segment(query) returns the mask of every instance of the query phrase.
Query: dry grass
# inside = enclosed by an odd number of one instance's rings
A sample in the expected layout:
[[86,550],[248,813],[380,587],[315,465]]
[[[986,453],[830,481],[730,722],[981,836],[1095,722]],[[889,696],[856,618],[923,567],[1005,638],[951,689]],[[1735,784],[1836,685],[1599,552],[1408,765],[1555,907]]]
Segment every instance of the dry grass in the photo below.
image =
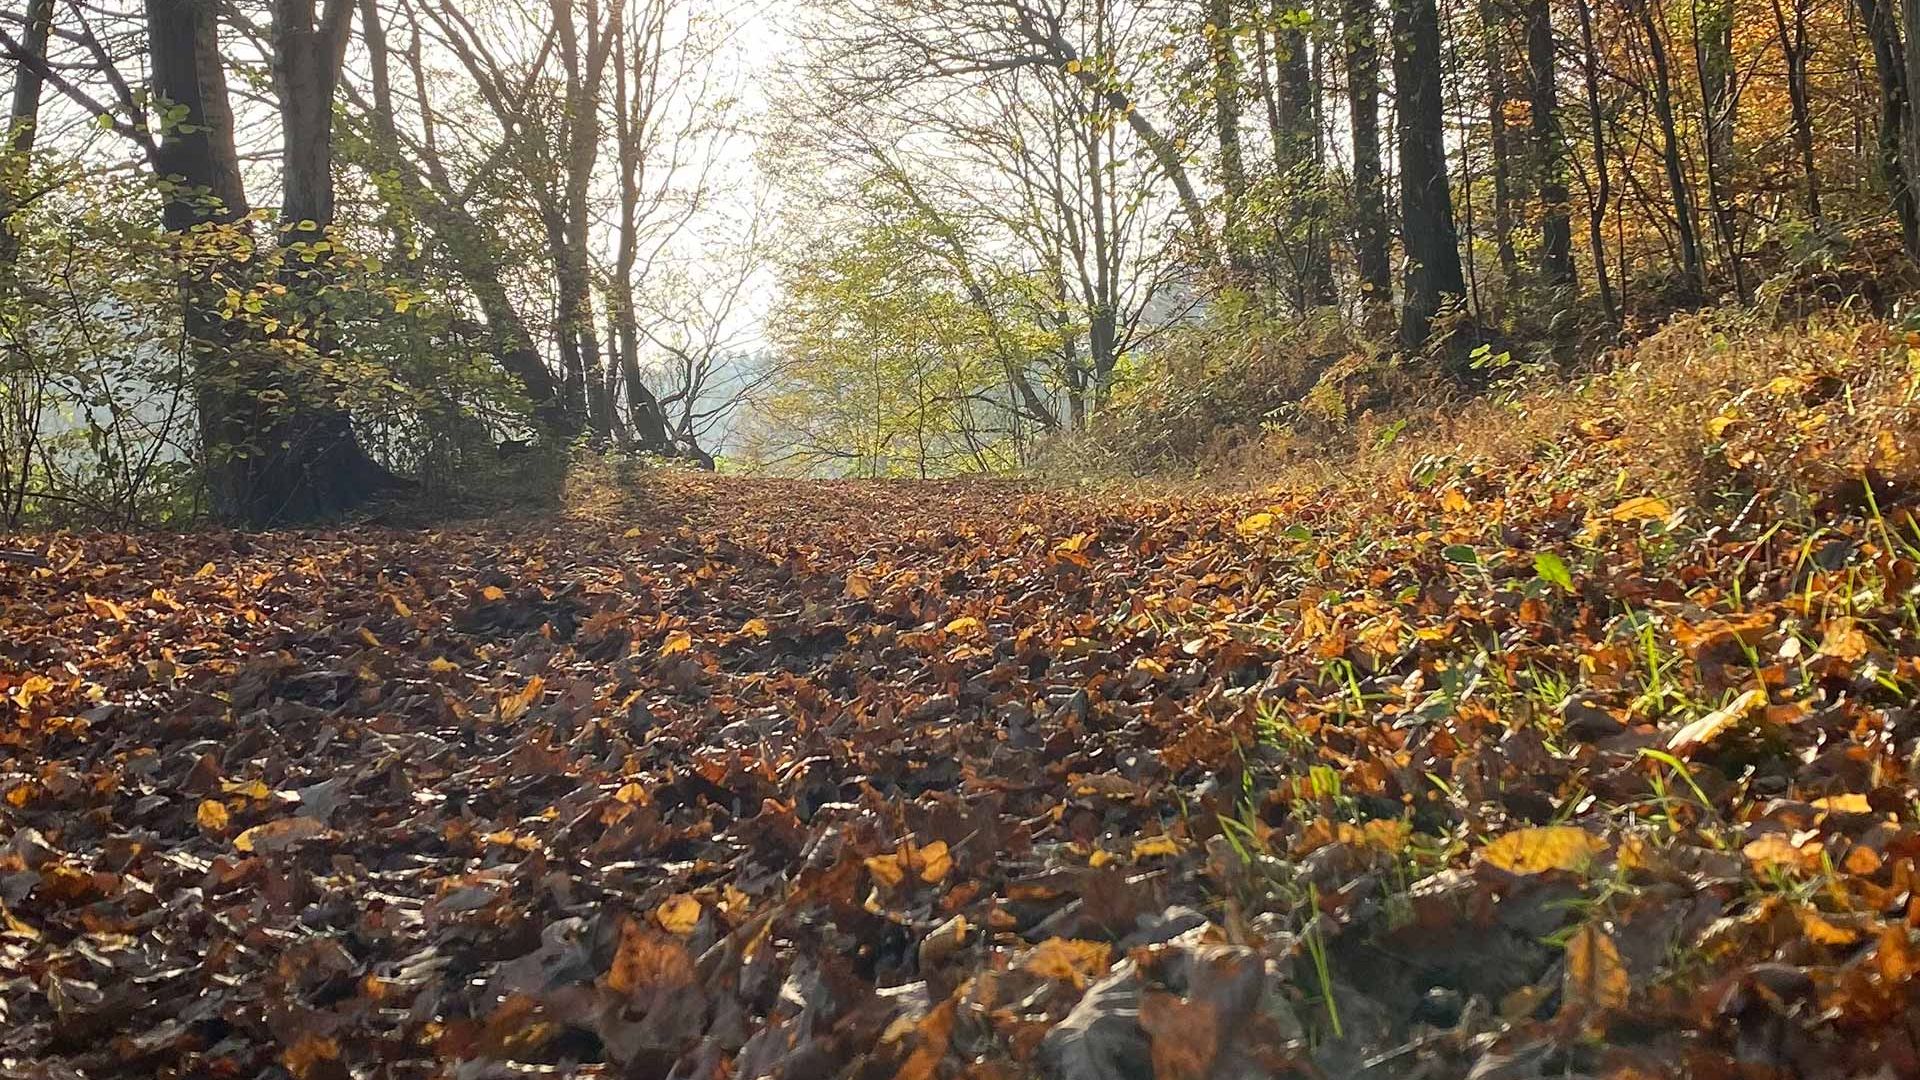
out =
[[[1585,492],[1596,498],[1618,491],[1654,491],[1678,505],[1718,509],[1762,495],[1813,509],[1837,500],[1865,503],[1868,480],[1883,508],[1920,490],[1914,442],[1920,426],[1915,400],[1920,353],[1888,322],[1827,313],[1785,326],[1765,326],[1726,312],[1681,317],[1645,340],[1603,355],[1592,373],[1571,379],[1551,368],[1513,375],[1489,394],[1464,399],[1438,391],[1435,383],[1403,379],[1389,403],[1348,417],[1307,420],[1276,429],[1180,476],[1161,475],[1132,482],[1145,493],[1193,492],[1196,484],[1215,493],[1321,492],[1364,505],[1431,482],[1436,464],[1451,476],[1480,476],[1496,487],[1500,477]],[[1336,364],[1327,377],[1354,380],[1336,392],[1364,401],[1372,385]]]

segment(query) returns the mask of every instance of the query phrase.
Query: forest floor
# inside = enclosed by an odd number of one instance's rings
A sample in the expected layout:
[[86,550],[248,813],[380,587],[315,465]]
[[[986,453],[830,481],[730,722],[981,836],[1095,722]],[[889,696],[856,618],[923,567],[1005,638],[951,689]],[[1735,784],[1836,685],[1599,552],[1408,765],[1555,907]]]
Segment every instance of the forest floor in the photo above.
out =
[[50,565],[0,565],[0,1077],[405,1077],[998,1078],[1872,1076],[1920,1074],[1918,738],[1920,501],[1896,478],[1915,451],[1904,343],[1858,328],[1699,384],[1694,474],[1646,470],[1682,450],[1634,384],[1526,412],[1545,435],[1360,467],[1344,480],[1188,498],[990,482],[813,483],[654,472],[556,515],[412,529],[19,537]]

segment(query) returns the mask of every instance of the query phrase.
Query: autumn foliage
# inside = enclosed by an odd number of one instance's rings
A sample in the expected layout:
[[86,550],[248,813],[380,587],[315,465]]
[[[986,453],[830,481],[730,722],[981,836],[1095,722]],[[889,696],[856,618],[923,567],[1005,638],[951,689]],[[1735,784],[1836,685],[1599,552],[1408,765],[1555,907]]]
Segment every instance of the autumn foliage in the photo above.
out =
[[[1920,973],[1916,571],[1920,569],[1908,344],[1886,326],[1850,327],[1752,382],[1700,383],[1690,474],[1649,468],[1681,452],[1644,398],[1615,387],[1521,401],[1507,443],[1432,434],[1333,482],[1180,499],[985,482],[817,484],[657,472],[596,513],[407,530],[18,537],[0,570],[4,849],[0,858],[0,1072],[10,1076],[578,1076],[1192,1079],[1231,1076],[1843,1076],[1920,1071],[1910,1016]],[[1779,340],[1755,334],[1730,353],[1762,354]]]

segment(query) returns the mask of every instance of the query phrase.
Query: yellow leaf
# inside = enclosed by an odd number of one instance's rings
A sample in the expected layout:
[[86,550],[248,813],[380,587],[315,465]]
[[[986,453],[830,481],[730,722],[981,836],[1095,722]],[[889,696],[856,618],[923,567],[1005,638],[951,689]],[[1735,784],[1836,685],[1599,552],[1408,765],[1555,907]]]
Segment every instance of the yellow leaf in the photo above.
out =
[[661,927],[670,933],[684,937],[692,934],[702,916],[702,906],[699,900],[690,894],[680,893],[670,897],[655,909],[654,915]]
[[1165,666],[1153,658],[1143,656],[1136,659],[1131,666],[1131,670],[1142,673],[1154,678],[1163,678],[1167,673]]
[[1629,499],[1616,506],[1609,512],[1609,516],[1617,521],[1663,520],[1672,515],[1672,507],[1664,500],[1648,496],[1642,496]]
[[262,780],[257,779],[249,781],[223,781],[220,788],[224,794],[239,796],[251,800],[264,802],[272,797],[272,791]]
[[1096,849],[1089,855],[1089,867],[1098,868],[1107,865],[1114,860],[1114,855],[1103,849]]
[[195,580],[206,580],[212,578],[217,572],[217,568],[213,562],[207,562],[193,575]]
[[856,599],[863,599],[871,596],[873,590],[872,581],[863,575],[855,573],[847,576],[844,592],[846,596]]
[[1464,512],[1471,509],[1471,503],[1464,493],[1455,487],[1449,487],[1442,494],[1442,508],[1451,512]]
[[1861,814],[1872,813],[1872,808],[1866,795],[1854,793],[1816,799],[1811,803],[1815,808],[1834,813]]
[[1824,847],[1818,840],[1796,845],[1785,833],[1769,833],[1745,845],[1742,852],[1757,871],[1765,872],[1770,869],[1806,872],[1817,871],[1821,866]]
[[1500,869],[1517,874],[1537,874],[1555,870],[1579,871],[1608,846],[1604,840],[1576,826],[1544,826],[1507,833],[1488,843],[1481,852],[1482,860]]
[[1829,621],[1824,628],[1823,639],[1818,651],[1818,655],[1830,657],[1849,663],[1857,662],[1867,655],[1871,647],[1871,642],[1852,617],[1838,617]]
[[381,648],[381,643],[377,637],[372,631],[365,627],[359,628],[357,636],[362,642],[370,647],[377,648]]
[[929,883],[936,883],[944,879],[952,869],[952,860],[948,844],[944,841],[937,840],[918,851],[921,862],[920,876],[923,881]]
[[499,702],[498,711],[499,719],[504,722],[513,722],[523,716],[544,692],[544,677],[535,675],[521,691],[503,696]]
[[293,817],[271,822],[248,829],[235,838],[234,845],[237,850],[246,853],[278,851],[299,842],[319,836],[329,831],[323,822],[313,817]]
[[1236,531],[1241,535],[1247,537],[1254,537],[1264,535],[1272,531],[1277,522],[1276,516],[1268,512],[1258,512],[1247,517],[1240,521],[1236,527]]
[[679,630],[668,634],[660,649],[660,656],[669,656],[689,652],[693,646],[693,639],[689,631]]
[[428,666],[430,671],[437,674],[450,674],[460,671],[459,665],[443,657],[439,657],[431,661]]
[[900,856],[896,854],[867,857],[863,863],[876,881],[889,888],[899,885],[905,879],[905,871]]
[[487,586],[482,591],[481,595],[484,600],[490,602],[497,602],[505,600],[506,596],[505,591],[496,586]]
[[1711,438],[1718,439],[1724,437],[1728,430],[1739,422],[1739,417],[1728,415],[1719,415],[1708,421],[1706,425],[1706,431]]
[[1181,849],[1179,843],[1172,837],[1163,834],[1138,840],[1132,845],[1132,857],[1136,860],[1152,857],[1178,855]]
[[1826,919],[1815,908],[1803,905],[1799,910],[1801,930],[1808,940],[1821,945],[1838,946],[1851,945],[1859,940],[1860,932],[1854,928],[1838,925]]
[[1375,846],[1390,852],[1398,852],[1406,846],[1412,835],[1412,825],[1409,820],[1402,818],[1387,819],[1381,818],[1367,821],[1362,828],[1362,834],[1365,840]]
[[389,594],[388,598],[397,615],[403,618],[410,618],[413,614],[412,609],[403,601],[397,596]]
[[944,629],[947,634],[964,637],[971,637],[985,633],[985,625],[981,620],[970,616],[955,619],[946,625]]
[[623,535],[623,539],[636,539],[642,536],[642,530],[637,527],[627,529]]
[[741,628],[741,633],[747,636],[764,640],[770,635],[770,627],[766,619],[757,617],[747,621]]
[[89,594],[85,596],[85,604],[97,614],[105,615],[122,623],[130,621],[126,612],[119,604],[109,600],[95,597]]
[[1084,989],[1090,981],[1105,974],[1111,963],[1111,947],[1108,943],[1088,940],[1072,940],[1055,937],[1044,941],[1029,952],[1023,965],[1027,971],[1044,978],[1068,982],[1077,989]]
[[1750,688],[1724,708],[1712,712],[1684,726],[1671,737],[1667,749],[1677,755],[1684,755],[1699,747],[1709,745],[1720,735],[1754,711],[1766,704],[1767,697],[1765,691],[1757,688]]
[[644,786],[637,782],[629,782],[620,787],[615,794],[615,799],[623,804],[642,806],[647,805],[651,802],[650,794]]
[[1625,1007],[1631,994],[1631,981],[1618,949],[1612,939],[1592,923],[1580,928],[1567,942],[1563,996],[1564,1008],[1570,1010],[1617,1009]]
[[217,800],[208,799],[200,801],[196,815],[197,823],[202,830],[211,833],[224,832],[229,824],[229,814],[224,805]]

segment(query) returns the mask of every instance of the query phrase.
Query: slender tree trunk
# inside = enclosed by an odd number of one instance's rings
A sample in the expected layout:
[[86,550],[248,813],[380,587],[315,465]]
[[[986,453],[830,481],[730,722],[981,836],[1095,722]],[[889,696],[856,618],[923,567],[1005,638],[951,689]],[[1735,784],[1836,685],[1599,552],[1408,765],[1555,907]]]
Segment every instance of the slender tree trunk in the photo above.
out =
[[[620,212],[615,267],[610,287],[613,345],[626,394],[626,421],[639,448],[647,452],[665,455],[674,450],[661,404],[644,381],[639,362],[640,339],[633,280],[638,260],[639,209],[645,166],[646,127],[653,113],[645,104],[651,100],[660,57],[657,25],[645,38],[631,41],[624,23],[615,42],[615,137],[620,175]],[[640,85],[629,91],[629,70]]]
[[1306,34],[1298,29],[1285,29],[1274,36],[1278,55],[1278,97],[1281,137],[1276,146],[1276,163],[1289,188],[1296,193],[1286,221],[1288,240],[1297,252],[1296,306],[1302,311],[1336,302],[1326,209],[1319,192],[1322,182],[1315,89]]
[[1786,68],[1793,137],[1801,162],[1806,189],[1806,205],[1810,220],[1817,225],[1822,224],[1821,189],[1815,151],[1808,87],[1807,62],[1808,58],[1807,7],[1805,0],[1793,0],[1793,19],[1790,26],[1781,0],[1770,0]]
[[1230,0],[1205,0],[1204,16],[1212,58],[1213,77],[1211,93],[1218,144],[1224,215],[1223,241],[1229,269],[1238,284],[1252,271],[1253,262],[1246,227],[1243,219],[1248,183],[1240,132],[1241,112],[1240,64],[1233,37],[1234,19]]
[[1696,70],[1702,90],[1705,126],[1704,139],[1707,191],[1715,230],[1723,248],[1737,294],[1744,303],[1751,300],[1745,274],[1729,174],[1734,165],[1734,136],[1736,127],[1737,89],[1732,52],[1732,0],[1694,0],[1691,9]]
[[[1901,36],[1905,47],[1898,50],[1901,62],[1903,92],[1901,117],[1898,127],[1898,143],[1905,185],[1904,189],[1910,202],[1920,206],[1920,98],[1915,95],[1920,88],[1920,0],[1901,0]],[[1909,246],[1915,258],[1920,259],[1920,239]],[[1890,7],[1896,0],[1877,0],[1881,4]],[[1885,18],[1890,22],[1893,16],[1889,13]],[[1915,209],[1916,216],[1920,216],[1920,209]]]
[[1404,289],[1400,336],[1403,347],[1413,350],[1425,344],[1436,316],[1466,293],[1453,217],[1444,132],[1441,35],[1435,0],[1391,0],[1395,82],[1399,103],[1398,139],[1404,243],[1409,264]]
[[[1353,149],[1354,250],[1363,310],[1373,314],[1391,311],[1391,271],[1384,191],[1379,116],[1379,82],[1380,66],[1376,27],[1377,13],[1374,0],[1344,0],[1342,18],[1346,49],[1347,86]],[[1366,322],[1375,323],[1378,317],[1369,313]]]
[[1693,292],[1704,293],[1706,286],[1705,268],[1700,252],[1696,218],[1683,164],[1678,127],[1673,106],[1673,89],[1664,28],[1652,7],[1653,0],[1628,0],[1646,35],[1655,82],[1652,102],[1662,138],[1661,152],[1672,201],[1683,271]]
[[1576,282],[1572,251],[1568,188],[1565,173],[1565,140],[1560,127],[1555,44],[1548,0],[1528,0],[1525,8],[1530,85],[1531,134],[1541,217],[1540,269],[1545,284],[1557,288],[1571,288]]
[[1506,117],[1508,99],[1509,57],[1508,32],[1511,15],[1503,0],[1481,0],[1480,9],[1483,26],[1489,121],[1489,147],[1492,159],[1493,224],[1497,254],[1505,282],[1510,285],[1518,282],[1518,258],[1513,238],[1514,204],[1512,155]]
[[394,174],[423,226],[438,240],[440,253],[473,294],[485,324],[491,347],[500,367],[520,382],[543,434],[566,440],[577,434],[578,424],[562,402],[560,388],[502,282],[499,238],[478,221],[454,192],[438,183],[448,174],[441,163],[431,158],[430,146],[415,154],[403,145],[393,115],[389,49],[379,15],[379,0],[360,0],[363,42],[367,50],[371,80],[373,145],[378,167]]
[[[0,295],[4,295],[13,276],[19,253],[20,238],[12,219],[23,203],[22,187],[37,135],[43,79],[36,67],[26,63],[16,63],[7,127],[0,134]],[[53,0],[30,0],[26,12],[26,22],[20,44],[27,55],[44,60],[50,38],[53,15]]]
[[1621,322],[1621,314],[1614,294],[1609,272],[1604,234],[1605,215],[1612,199],[1611,172],[1608,157],[1605,116],[1599,89],[1599,64],[1594,41],[1589,0],[1572,0],[1580,22],[1582,45],[1582,72],[1594,159],[1595,185],[1588,213],[1588,238],[1594,265],[1596,285],[1607,322],[1617,325]]
[[1878,134],[1878,178],[1886,187],[1902,230],[1903,243],[1910,258],[1920,259],[1920,210],[1903,152],[1905,119],[1909,103],[1905,54],[1895,20],[1892,0],[1858,0],[1860,15],[1874,53],[1881,112]]

